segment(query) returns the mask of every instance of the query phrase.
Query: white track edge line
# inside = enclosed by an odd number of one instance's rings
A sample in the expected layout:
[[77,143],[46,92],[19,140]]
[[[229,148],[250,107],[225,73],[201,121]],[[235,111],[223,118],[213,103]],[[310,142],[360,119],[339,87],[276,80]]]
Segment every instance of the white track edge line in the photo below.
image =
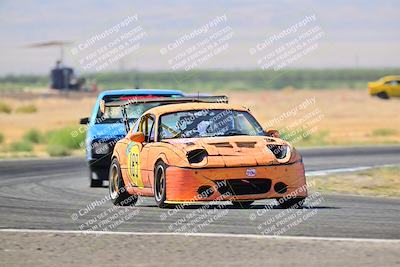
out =
[[0,229],[0,232],[19,233],[36,233],[59,234],[67,234],[90,235],[128,235],[151,236],[173,236],[196,237],[216,237],[239,238],[262,239],[273,239],[280,240],[278,239],[289,240],[303,240],[326,241],[358,242],[369,242],[400,243],[400,239],[387,239],[365,238],[351,238],[329,237],[296,236],[283,236],[247,234],[238,234],[216,233],[185,233],[163,232],[133,232],[92,231],[66,230],[28,229],[13,229],[10,228],[6,229]]
[[348,167],[339,168],[327,169],[317,170],[311,171],[307,171],[305,172],[306,176],[326,176],[330,174],[333,174],[347,172],[354,172],[372,169],[384,167],[390,167],[399,166],[399,164],[383,164],[381,165],[370,165],[366,166]]

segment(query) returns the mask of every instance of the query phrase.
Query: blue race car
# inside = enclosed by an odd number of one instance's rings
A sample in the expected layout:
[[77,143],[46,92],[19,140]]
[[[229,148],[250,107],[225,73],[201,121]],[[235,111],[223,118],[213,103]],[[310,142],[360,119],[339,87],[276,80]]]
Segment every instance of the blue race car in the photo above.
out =
[[[111,90],[100,93],[95,104],[90,118],[82,118],[79,123],[87,125],[86,146],[86,158],[89,168],[90,187],[99,187],[103,186],[103,181],[108,180],[108,176],[114,145],[126,135],[125,124],[122,113],[121,107],[107,107],[102,111],[99,103],[120,100],[130,100],[134,101],[138,99],[172,97],[180,97],[184,96],[182,92],[177,90],[132,89],[124,90]],[[125,110],[130,121],[127,123],[133,123],[136,119],[140,117],[142,113],[153,107],[161,104],[156,102],[146,103],[139,103],[127,106]]]

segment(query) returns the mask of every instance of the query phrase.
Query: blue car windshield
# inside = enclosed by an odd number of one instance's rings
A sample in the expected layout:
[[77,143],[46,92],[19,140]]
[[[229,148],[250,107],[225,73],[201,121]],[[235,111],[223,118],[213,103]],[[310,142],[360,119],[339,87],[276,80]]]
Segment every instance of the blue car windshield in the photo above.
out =
[[[121,107],[106,107],[105,110],[104,114],[103,114],[99,111],[96,118],[96,124],[103,123],[113,123],[122,122],[123,117]],[[160,103],[141,103],[139,104],[130,105],[126,106],[126,108],[127,114],[130,121],[135,121],[146,111],[152,108],[160,105]]]
[[[104,114],[99,110],[98,110],[96,118],[96,124],[109,123],[117,123],[122,122],[123,116],[121,107],[106,107]],[[160,105],[163,103],[137,103],[130,105],[126,106],[127,116],[128,114],[128,119],[132,122],[136,121],[143,113],[152,108]],[[110,96],[103,99],[109,102],[111,98],[112,99],[118,100],[121,98],[128,98],[133,97],[132,98],[136,97],[136,96]],[[158,96],[137,96],[139,98],[168,97],[177,97],[174,95],[162,95]]]

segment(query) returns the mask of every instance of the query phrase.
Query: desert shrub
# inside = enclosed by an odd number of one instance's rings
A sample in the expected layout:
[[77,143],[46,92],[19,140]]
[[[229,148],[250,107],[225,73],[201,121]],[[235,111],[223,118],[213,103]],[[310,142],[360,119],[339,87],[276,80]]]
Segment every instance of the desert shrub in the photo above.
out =
[[85,133],[79,133],[78,129],[74,127],[68,127],[60,129],[51,131],[47,133],[46,137],[47,147],[47,151],[50,156],[67,156],[71,154],[71,150],[77,149],[81,148],[81,144],[84,143]]
[[53,157],[62,156],[67,156],[71,154],[70,149],[67,148],[61,145],[52,144],[47,146],[47,151],[49,155]]
[[310,134],[310,139],[304,141],[308,141],[312,145],[325,145],[327,144],[327,140],[326,139],[329,135],[329,131],[327,130],[321,130],[323,131],[319,131],[311,135]]
[[85,137],[85,133],[79,133],[76,128],[72,127],[67,127],[65,128],[64,128],[48,132],[47,137],[47,142],[49,146],[54,145],[60,146],[69,149],[79,149],[82,142],[84,142]]
[[4,136],[1,132],[0,134],[0,143],[1,145],[4,141]]
[[324,131],[310,132],[303,128],[298,128],[300,129],[295,129],[291,131],[287,132],[282,131],[280,134],[281,134],[281,138],[290,142],[294,145],[305,146],[319,146],[328,144],[326,139],[329,135],[329,131],[325,130]]
[[17,113],[34,113],[38,111],[36,110],[38,110],[36,106],[32,104],[28,104],[30,105],[26,105],[18,107],[16,110]]
[[30,129],[29,131],[25,133],[24,138],[26,140],[35,144],[43,143],[44,141],[44,137],[38,130],[34,129]]
[[311,138],[309,133],[304,129],[303,128],[299,128],[297,129],[292,129],[288,131],[281,130],[279,131],[280,133],[281,138],[290,142],[308,141]]
[[0,113],[5,113],[10,114],[12,110],[10,106],[3,102],[0,102]]
[[33,149],[32,143],[28,141],[22,140],[23,141],[15,142],[11,143],[10,146],[10,151],[15,152],[31,152]]
[[375,136],[389,136],[394,135],[398,132],[394,129],[386,128],[379,128],[381,129],[377,129],[373,130],[372,135]]

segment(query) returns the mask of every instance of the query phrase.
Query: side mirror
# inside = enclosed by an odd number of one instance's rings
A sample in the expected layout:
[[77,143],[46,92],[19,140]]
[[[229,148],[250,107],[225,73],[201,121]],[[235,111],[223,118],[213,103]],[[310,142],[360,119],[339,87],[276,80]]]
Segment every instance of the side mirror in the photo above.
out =
[[128,135],[128,139],[134,142],[143,143],[145,141],[145,137],[143,133],[141,132],[137,132],[133,133],[129,133]]
[[274,129],[269,129],[265,131],[265,134],[268,136],[276,138],[280,138],[280,134],[278,130]]
[[89,123],[89,118],[87,117],[83,118],[80,119],[80,124],[84,124],[84,125]]

